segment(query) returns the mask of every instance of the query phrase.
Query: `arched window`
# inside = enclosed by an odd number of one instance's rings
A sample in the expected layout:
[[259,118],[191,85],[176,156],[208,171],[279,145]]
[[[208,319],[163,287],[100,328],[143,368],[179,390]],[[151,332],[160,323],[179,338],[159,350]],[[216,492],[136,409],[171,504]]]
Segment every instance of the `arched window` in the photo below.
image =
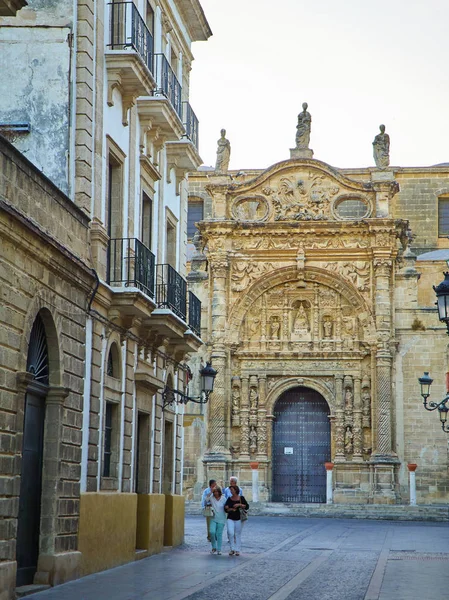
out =
[[45,329],[44,324],[40,316],[37,315],[31,331],[27,359],[27,372],[32,373],[36,381],[45,385],[49,385],[49,364],[48,349]]
[[107,361],[106,370],[106,374],[111,377],[118,378],[120,377],[120,364],[118,348],[116,343],[113,343],[110,348]]
[[188,201],[187,228],[187,237],[190,241],[194,236],[197,229],[195,224],[203,219],[204,210],[203,201],[197,198],[193,198]]

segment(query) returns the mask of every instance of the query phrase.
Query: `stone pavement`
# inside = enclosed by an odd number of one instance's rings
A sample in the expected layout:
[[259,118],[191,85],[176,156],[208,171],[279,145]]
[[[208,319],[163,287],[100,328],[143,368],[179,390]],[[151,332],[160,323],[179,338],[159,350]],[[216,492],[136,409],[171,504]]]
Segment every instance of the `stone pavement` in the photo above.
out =
[[204,519],[198,516],[187,516],[185,544],[179,548],[42,592],[27,597],[37,600],[206,600],[232,594],[244,600],[445,600],[449,597],[449,527],[447,523],[430,523],[284,517],[250,517],[244,527],[242,556],[229,558],[227,542],[222,556],[211,555],[207,544]]

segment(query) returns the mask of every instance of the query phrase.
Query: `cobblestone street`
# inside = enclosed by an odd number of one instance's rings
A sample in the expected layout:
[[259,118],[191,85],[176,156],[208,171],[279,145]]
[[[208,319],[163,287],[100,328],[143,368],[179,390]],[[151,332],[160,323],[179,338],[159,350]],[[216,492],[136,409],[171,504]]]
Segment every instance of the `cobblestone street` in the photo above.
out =
[[244,527],[242,556],[229,558],[227,542],[221,556],[211,555],[207,544],[204,518],[197,516],[187,516],[185,544],[179,548],[27,597],[37,600],[207,600],[232,593],[246,600],[446,600],[449,593],[449,546],[448,523],[394,522],[339,519],[320,519],[265,517],[251,517]]

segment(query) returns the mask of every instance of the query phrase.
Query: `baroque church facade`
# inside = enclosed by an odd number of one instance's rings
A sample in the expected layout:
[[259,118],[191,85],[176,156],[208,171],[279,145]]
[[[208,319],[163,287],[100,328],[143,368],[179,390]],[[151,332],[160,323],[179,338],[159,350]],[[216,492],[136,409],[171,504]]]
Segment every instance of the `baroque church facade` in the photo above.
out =
[[209,477],[225,481],[232,474],[237,475],[247,497],[251,497],[252,471],[258,469],[258,500],[284,502],[326,502],[326,463],[333,463],[333,501],[337,503],[383,504],[408,503],[409,495],[407,463],[418,464],[416,474],[418,503],[440,503],[449,499],[448,440],[436,415],[423,410],[418,381],[424,370],[433,374],[435,399],[444,397],[447,366],[447,337],[437,315],[432,284],[439,284],[445,266],[440,257],[449,253],[445,218],[449,196],[449,165],[403,169],[386,165],[363,169],[336,169],[314,158],[307,141],[304,147],[291,150],[291,158],[263,170],[244,171],[201,170],[189,175],[189,206],[197,227],[188,279],[203,303],[203,338],[218,372],[214,391],[206,409],[185,415],[184,491],[192,501]]

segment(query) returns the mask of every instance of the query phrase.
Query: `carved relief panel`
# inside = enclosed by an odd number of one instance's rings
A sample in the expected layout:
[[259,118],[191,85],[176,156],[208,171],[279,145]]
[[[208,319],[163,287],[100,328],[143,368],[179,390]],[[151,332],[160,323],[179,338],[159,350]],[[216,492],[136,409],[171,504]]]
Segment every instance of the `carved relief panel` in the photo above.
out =
[[337,291],[327,286],[316,283],[309,284],[303,288],[297,281],[278,285],[262,294],[251,304],[242,322],[239,339],[241,350],[268,352],[281,350],[325,352],[340,351],[352,352],[361,350],[364,335],[363,328],[355,313],[353,305]]
[[[283,169],[260,185],[250,186],[247,194],[240,193],[231,202],[230,218],[239,221],[332,221],[359,220],[370,216],[373,211],[374,192],[366,185],[350,181],[345,178],[323,168],[315,167],[304,167],[295,171]],[[235,186],[237,191],[240,186]]]

